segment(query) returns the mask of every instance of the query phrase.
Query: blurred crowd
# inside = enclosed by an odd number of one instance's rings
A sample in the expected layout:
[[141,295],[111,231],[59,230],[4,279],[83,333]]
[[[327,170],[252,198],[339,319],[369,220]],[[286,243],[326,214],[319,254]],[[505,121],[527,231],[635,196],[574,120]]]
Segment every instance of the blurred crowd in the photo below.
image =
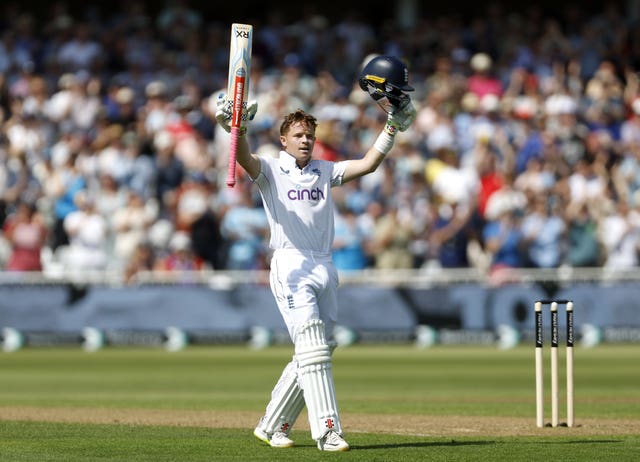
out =
[[[393,54],[407,61],[418,118],[409,131],[399,134],[394,148],[378,171],[337,190],[335,261],[341,271],[369,268],[475,268],[495,274],[516,268],[593,267],[629,268],[638,266],[640,253],[640,148],[640,27],[613,4],[594,14],[569,5],[550,18],[533,4],[514,14],[492,2],[483,15],[465,21],[456,16],[418,17],[409,25],[391,21],[376,25],[366,22],[354,8],[335,23],[311,9],[303,9],[294,23],[275,10],[266,18],[255,19],[250,97],[258,102],[258,113],[249,128],[250,145],[260,155],[279,155],[278,127],[283,114],[301,107],[319,119],[315,156],[337,161],[360,156],[373,143],[387,116],[356,84],[360,67],[374,54]],[[0,262],[6,271],[113,271],[129,282],[142,270],[263,269],[269,264],[268,227],[256,189],[241,171],[234,189],[225,185],[229,139],[215,121],[215,101],[227,84],[229,24],[207,19],[185,0],[166,1],[155,15],[148,12],[143,1],[129,0],[102,15],[88,5],[84,15],[74,18],[63,1],[50,3],[45,25],[17,2],[4,5],[0,31]]]

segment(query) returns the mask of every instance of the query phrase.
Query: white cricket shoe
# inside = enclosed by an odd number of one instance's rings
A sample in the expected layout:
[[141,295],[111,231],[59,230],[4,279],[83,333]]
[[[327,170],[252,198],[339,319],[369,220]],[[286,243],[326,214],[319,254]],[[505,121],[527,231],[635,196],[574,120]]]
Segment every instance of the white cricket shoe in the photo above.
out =
[[339,434],[334,431],[329,431],[326,435],[318,440],[318,449],[325,451],[349,451],[350,447],[348,443]]
[[253,434],[259,439],[272,447],[279,448],[286,448],[294,446],[294,441],[289,438],[284,432],[275,432],[270,436],[265,432],[261,429],[257,427],[254,430]]

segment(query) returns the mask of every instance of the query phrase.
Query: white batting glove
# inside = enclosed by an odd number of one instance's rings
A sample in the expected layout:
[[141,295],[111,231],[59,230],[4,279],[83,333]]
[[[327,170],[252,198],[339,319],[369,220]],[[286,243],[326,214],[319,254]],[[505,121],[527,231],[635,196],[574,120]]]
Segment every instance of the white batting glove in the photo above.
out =
[[246,112],[243,113],[243,120],[252,121],[254,118],[257,112],[258,108],[258,104],[256,100],[252,100],[247,103]]
[[[233,104],[232,100],[228,99],[224,93],[219,93],[216,104],[217,109],[215,115],[217,121],[224,130],[229,133],[231,128],[231,121],[233,114]],[[258,106],[256,99],[247,103],[246,108],[243,108],[242,121],[244,122],[253,120],[257,112]],[[243,135],[246,131],[246,127],[243,127]]]
[[219,93],[217,98],[216,105],[216,110],[215,117],[217,121],[224,130],[229,133],[231,128],[230,125],[232,117],[232,101],[226,98],[226,95],[223,93]]
[[406,131],[414,121],[417,115],[416,110],[410,99],[407,99],[405,104],[401,107],[394,110],[388,117],[385,129],[389,134],[394,135],[399,131],[402,132]]
[[384,155],[388,154],[392,148],[394,143],[395,137],[398,131],[402,132],[406,131],[416,118],[416,110],[408,97],[400,107],[395,108],[392,113],[389,114],[384,128],[376,140],[373,146],[377,151]]

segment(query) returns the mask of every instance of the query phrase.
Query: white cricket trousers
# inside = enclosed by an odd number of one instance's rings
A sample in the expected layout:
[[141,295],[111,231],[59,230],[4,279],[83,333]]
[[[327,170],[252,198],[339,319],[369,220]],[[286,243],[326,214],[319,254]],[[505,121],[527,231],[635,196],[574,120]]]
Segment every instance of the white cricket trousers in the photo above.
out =
[[279,310],[286,325],[290,336],[294,343],[300,328],[305,322],[314,319],[321,319],[325,324],[327,340],[333,340],[333,329],[337,320],[338,308],[337,293],[339,281],[338,273],[333,263],[331,254],[285,249],[276,249],[271,260],[270,285]]

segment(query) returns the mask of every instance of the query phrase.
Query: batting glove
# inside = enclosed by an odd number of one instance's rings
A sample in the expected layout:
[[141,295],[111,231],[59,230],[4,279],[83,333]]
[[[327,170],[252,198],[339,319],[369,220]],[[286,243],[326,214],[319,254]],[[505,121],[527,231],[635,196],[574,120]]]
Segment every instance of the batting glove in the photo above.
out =
[[[229,133],[231,129],[231,121],[233,114],[233,104],[232,100],[228,99],[224,93],[219,93],[216,104],[217,109],[215,115],[217,121],[224,130]],[[256,99],[247,103],[245,108],[243,108],[242,121],[244,122],[253,120],[257,112],[258,106]],[[243,135],[246,131],[246,127],[242,127]]]
[[215,117],[220,126],[227,132],[230,132],[230,125],[232,117],[232,101],[226,98],[226,95],[223,93],[219,93],[217,98],[216,105],[216,110]]
[[254,118],[257,112],[258,108],[258,104],[256,100],[252,100],[247,103],[246,113],[243,113],[243,120],[245,120],[252,121]]
[[388,116],[387,122],[385,129],[391,136],[395,135],[398,131],[403,132],[407,130],[414,121],[416,117],[416,111],[410,99],[407,99],[403,106],[396,109]]

